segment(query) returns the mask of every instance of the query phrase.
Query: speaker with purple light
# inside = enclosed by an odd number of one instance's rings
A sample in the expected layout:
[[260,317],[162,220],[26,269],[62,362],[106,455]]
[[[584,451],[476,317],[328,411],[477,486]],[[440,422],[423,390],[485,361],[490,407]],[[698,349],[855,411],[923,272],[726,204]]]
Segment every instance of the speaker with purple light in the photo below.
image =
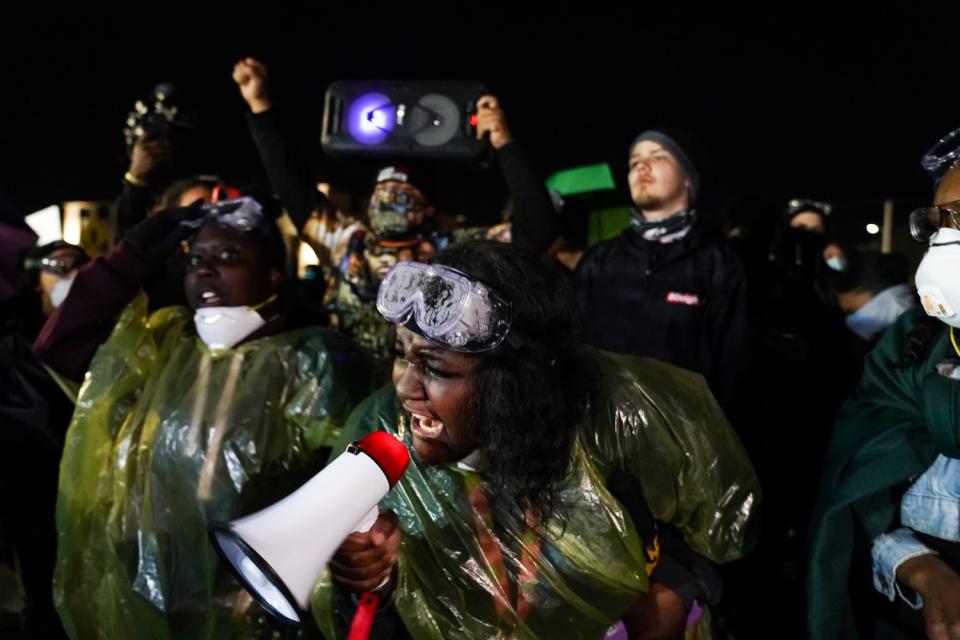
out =
[[487,90],[482,84],[470,82],[337,81],[326,92],[322,134],[322,147],[328,155],[370,155],[400,157],[451,158],[474,158],[482,153],[484,145],[476,139],[476,102]]

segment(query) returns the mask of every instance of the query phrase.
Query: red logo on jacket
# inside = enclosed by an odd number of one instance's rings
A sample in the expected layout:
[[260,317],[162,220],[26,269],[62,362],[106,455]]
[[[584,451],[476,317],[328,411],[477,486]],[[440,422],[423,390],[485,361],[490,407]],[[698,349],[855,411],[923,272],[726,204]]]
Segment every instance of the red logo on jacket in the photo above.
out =
[[680,304],[690,306],[699,306],[701,303],[700,299],[695,293],[686,293],[682,292],[668,291],[666,295],[666,302],[672,304]]

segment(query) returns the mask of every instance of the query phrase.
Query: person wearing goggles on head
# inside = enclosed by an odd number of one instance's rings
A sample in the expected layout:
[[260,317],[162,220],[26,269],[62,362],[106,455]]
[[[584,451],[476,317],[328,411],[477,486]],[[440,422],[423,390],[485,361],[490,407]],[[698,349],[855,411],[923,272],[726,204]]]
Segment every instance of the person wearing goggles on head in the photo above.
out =
[[[957,163],[959,139],[954,131],[924,156],[922,164],[937,180],[933,206],[921,208],[910,214],[911,235],[929,247],[914,276],[921,307],[903,314],[885,333],[866,361],[862,380],[856,394],[847,401],[838,417],[828,456],[814,525],[808,582],[810,634],[814,638],[857,638],[857,630],[893,637],[960,638],[960,520],[957,516],[960,495],[960,343],[956,334],[960,321],[960,167]],[[891,603],[886,607],[854,608],[854,604],[871,585]],[[866,568],[872,565],[872,581]]]
[[[127,232],[146,218],[164,210],[187,207],[195,203],[215,203],[239,197],[240,191],[213,175],[197,175],[170,183],[157,197],[152,207],[148,201],[129,207],[132,201],[130,193],[141,193],[145,199],[148,192],[125,184],[125,192],[121,199],[117,214],[117,230],[120,237],[126,236]],[[184,274],[183,255],[179,252],[171,252],[162,268],[155,270],[143,284],[151,311],[168,306],[183,306],[188,303],[184,298],[182,285]]]
[[330,562],[330,576],[322,578],[312,604],[319,626],[328,637],[338,637],[353,614],[355,594],[376,589],[385,605],[377,614],[372,638],[402,626],[411,638],[600,638],[615,623],[634,638],[645,632],[681,635],[689,624],[692,633],[709,633],[708,605],[720,595],[711,561],[729,561],[745,552],[760,491],[750,463],[701,377],[663,363],[608,354],[579,345],[579,311],[570,279],[556,266],[505,243],[469,240],[442,251],[432,263],[400,262],[389,271],[378,290],[377,309],[395,328],[392,382],[369,398],[352,415],[341,441],[381,429],[399,438],[411,452],[411,464],[397,488],[381,503],[381,515],[371,533],[349,535]]
[[[271,214],[274,202],[247,198],[160,212],[135,226],[109,255],[79,269],[70,295],[49,320],[36,344],[36,353],[61,374],[84,381],[65,443],[57,511],[59,550],[53,592],[64,627],[71,638],[157,638],[292,637],[295,633],[274,629],[218,559],[205,534],[208,521],[234,519],[284,495],[317,471],[351,408],[373,385],[366,357],[331,331],[293,326],[288,312],[284,244]],[[188,248],[183,289],[189,307],[165,307],[151,314],[139,285],[186,241]]]

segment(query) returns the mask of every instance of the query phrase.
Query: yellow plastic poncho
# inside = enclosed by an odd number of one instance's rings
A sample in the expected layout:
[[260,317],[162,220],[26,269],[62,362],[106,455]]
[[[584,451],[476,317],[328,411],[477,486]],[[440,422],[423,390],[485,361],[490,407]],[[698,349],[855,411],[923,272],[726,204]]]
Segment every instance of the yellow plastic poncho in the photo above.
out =
[[53,595],[66,631],[74,639],[271,638],[264,615],[226,569],[208,540],[206,529],[210,521],[226,521],[258,509],[286,495],[321,468],[331,440],[337,436],[350,411],[373,387],[366,358],[334,335],[319,329],[296,330],[251,341],[234,349],[211,352],[195,335],[191,311],[182,307],[163,308],[148,317],[145,296],[140,296],[124,311],[110,338],[99,348],[82,385],[63,453],[57,509],[58,552]]
[[[495,539],[514,594],[518,583],[527,603],[511,600],[499,586],[498,573],[481,549],[476,510],[471,507],[470,487],[478,484],[489,495],[497,490],[459,465],[428,466],[416,459],[407,422],[391,386],[383,388],[355,410],[335,450],[375,429],[390,432],[409,445],[411,466],[380,507],[397,512],[403,535],[393,604],[413,638],[443,640],[505,638],[600,638],[648,587],[644,549],[627,511],[606,491],[605,478],[618,469],[638,479],[653,517],[677,526],[692,549],[719,563],[740,557],[752,542],[748,530],[761,494],[753,467],[701,376],[656,361],[617,356],[583,348],[581,362],[589,371],[588,417],[579,427],[559,510],[564,524],[551,522],[545,532],[531,533],[518,509],[495,512]],[[335,637],[332,585],[328,572],[313,593],[313,612],[326,637]],[[688,630],[688,637],[709,637],[709,615]]]

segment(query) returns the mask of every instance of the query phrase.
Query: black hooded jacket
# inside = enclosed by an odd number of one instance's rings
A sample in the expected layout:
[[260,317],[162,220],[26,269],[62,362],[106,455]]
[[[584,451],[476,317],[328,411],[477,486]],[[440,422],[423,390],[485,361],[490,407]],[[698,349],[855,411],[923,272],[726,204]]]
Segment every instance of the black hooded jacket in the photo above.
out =
[[706,232],[698,220],[684,237],[668,243],[646,240],[631,226],[616,237],[598,244],[585,254],[577,269],[587,343],[603,349],[659,359],[703,374],[721,404],[726,404],[732,397],[745,355],[748,336],[746,287],[743,267],[734,250],[722,239]]

